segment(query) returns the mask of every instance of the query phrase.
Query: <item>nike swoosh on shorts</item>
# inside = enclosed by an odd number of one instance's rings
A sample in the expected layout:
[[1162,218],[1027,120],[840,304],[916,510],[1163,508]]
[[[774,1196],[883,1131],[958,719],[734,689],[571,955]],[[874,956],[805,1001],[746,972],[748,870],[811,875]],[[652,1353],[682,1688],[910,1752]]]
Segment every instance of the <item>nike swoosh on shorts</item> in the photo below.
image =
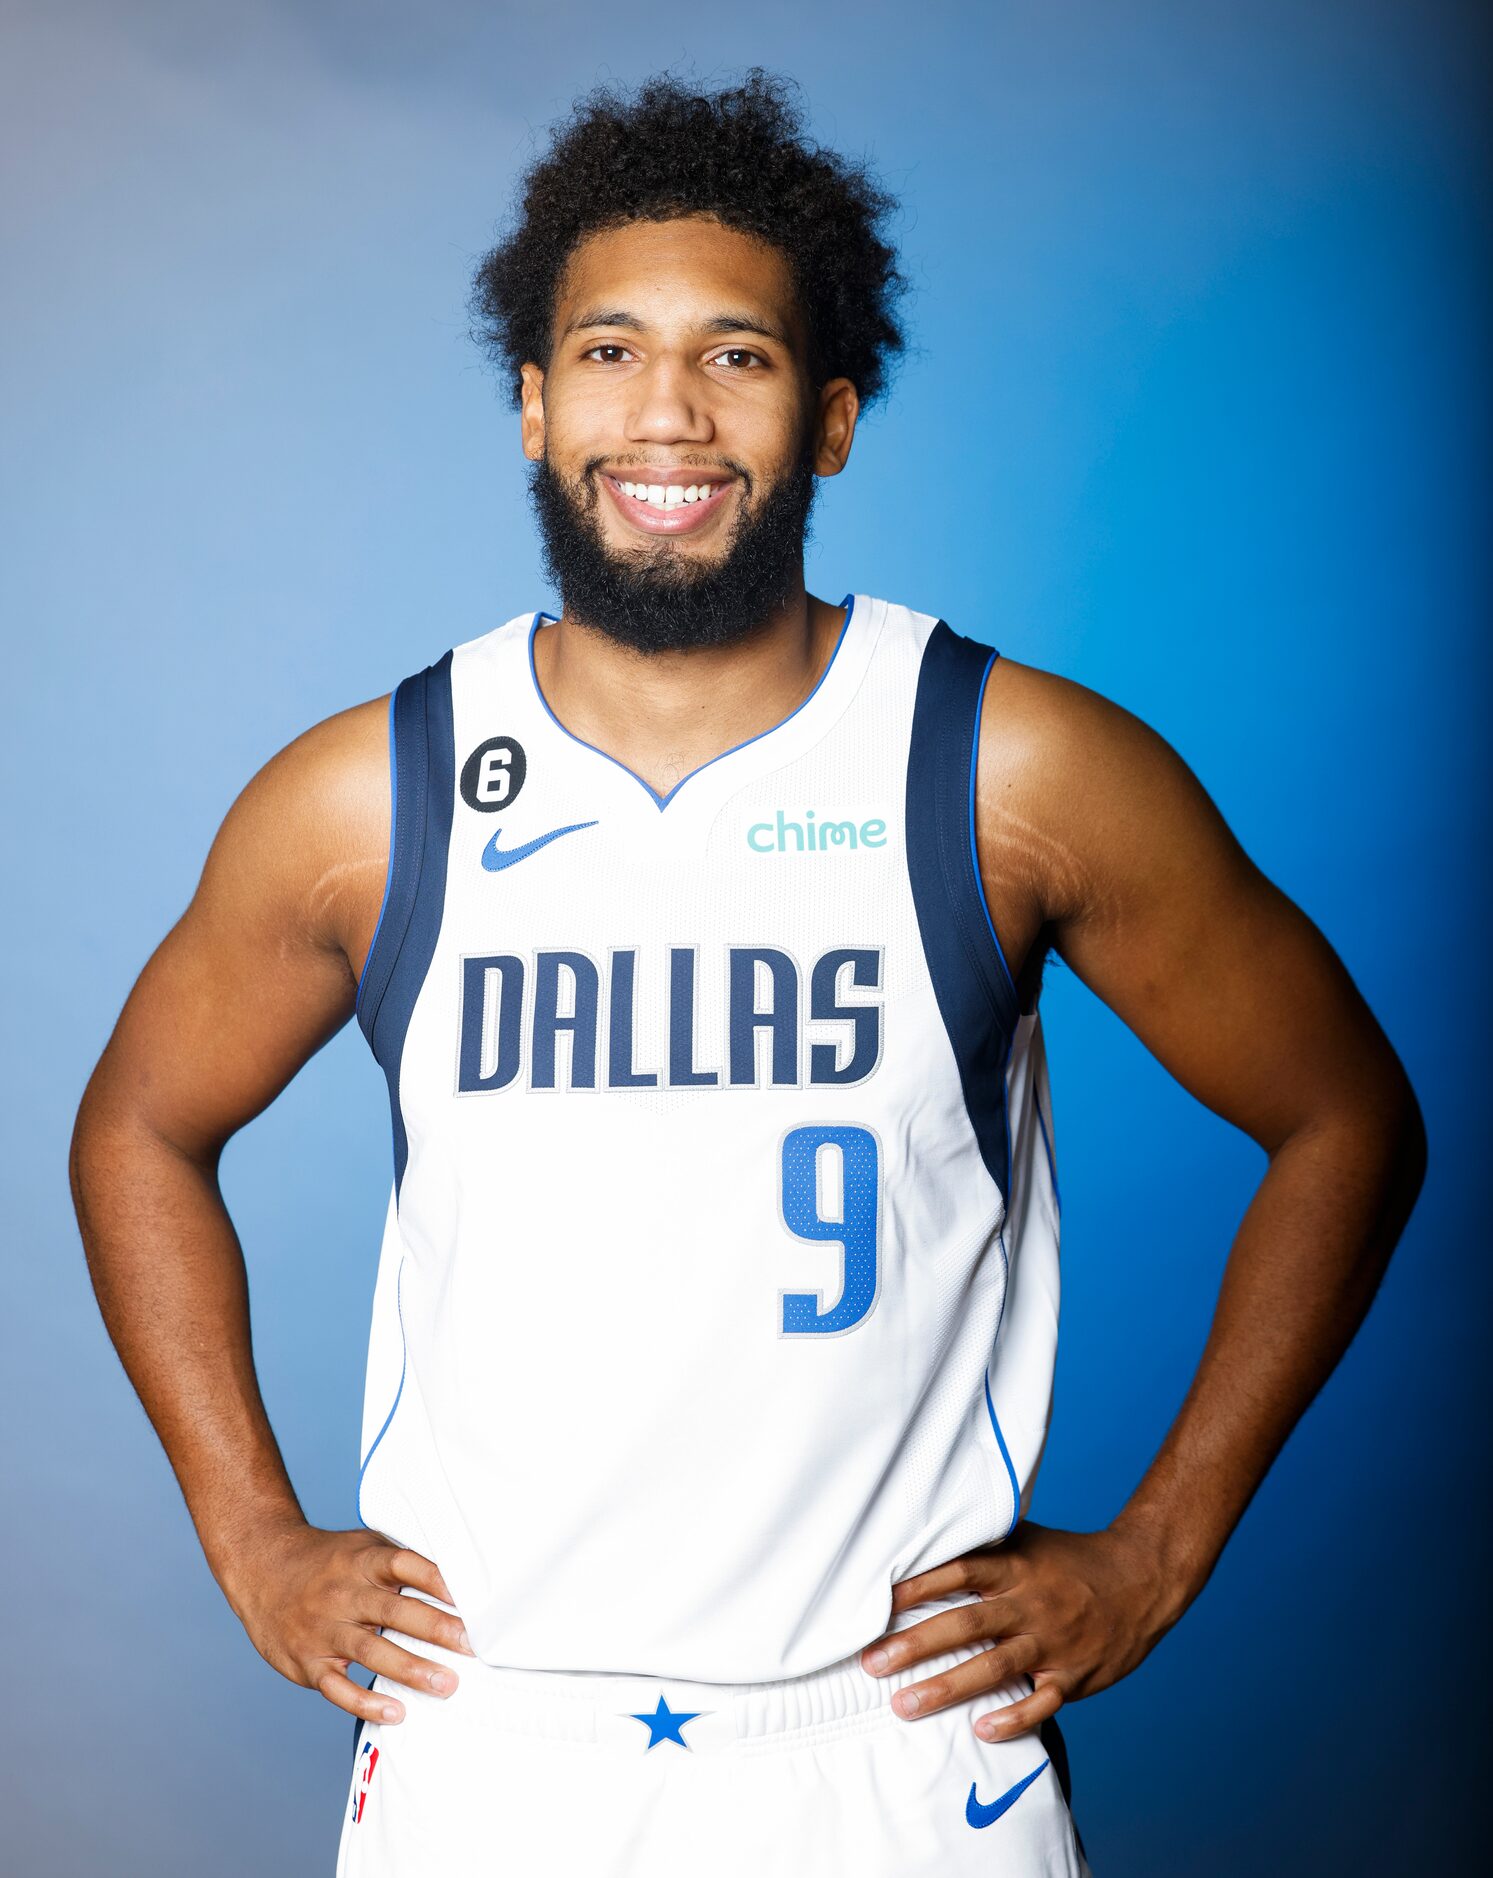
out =
[[1026,1790],[1050,1764],[1045,1759],[1039,1766],[991,1803],[981,1803],[977,1797],[977,1783],[972,1783],[966,1803],[966,1818],[969,1825],[977,1829],[988,1827],[1010,1809]]

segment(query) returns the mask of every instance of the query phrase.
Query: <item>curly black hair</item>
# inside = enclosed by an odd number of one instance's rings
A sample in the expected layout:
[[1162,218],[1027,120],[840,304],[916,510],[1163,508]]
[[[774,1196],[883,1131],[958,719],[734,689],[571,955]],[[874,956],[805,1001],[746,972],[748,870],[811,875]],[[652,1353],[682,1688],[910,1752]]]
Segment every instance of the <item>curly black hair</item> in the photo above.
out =
[[791,82],[752,66],[740,86],[705,93],[665,74],[648,79],[630,96],[603,84],[576,101],[545,153],[520,178],[516,225],[479,263],[470,298],[474,337],[507,378],[510,403],[519,407],[522,363],[548,364],[555,299],[568,259],[585,236],[628,223],[703,214],[773,244],[790,264],[809,338],[809,372],[816,387],[839,375],[854,382],[863,410],[885,393],[892,359],[906,343],[895,309],[908,284],[880,230],[899,206],[864,166],[806,141]]

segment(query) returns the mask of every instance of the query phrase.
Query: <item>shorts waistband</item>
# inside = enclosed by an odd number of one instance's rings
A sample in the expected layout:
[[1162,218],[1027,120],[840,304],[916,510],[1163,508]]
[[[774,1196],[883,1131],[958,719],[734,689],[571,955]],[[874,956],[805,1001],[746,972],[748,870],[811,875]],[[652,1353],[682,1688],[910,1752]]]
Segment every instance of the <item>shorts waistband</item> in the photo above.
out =
[[[622,1672],[570,1672],[492,1666],[389,1631],[401,1646],[456,1670],[460,1686],[446,1699],[423,1694],[392,1682],[384,1684],[409,1708],[426,1703],[464,1712],[469,1722],[499,1731],[570,1743],[593,1743],[635,1753],[674,1740],[696,1752],[750,1752],[863,1733],[901,1720],[889,1706],[895,1693],[990,1648],[988,1642],[961,1646],[888,1675],[873,1676],[861,1666],[859,1652],[800,1677],[762,1682],[724,1683]],[[970,1598],[939,1599],[900,1614],[899,1630]],[[984,1706],[998,1706],[1027,1693],[1028,1684],[1021,1678],[979,1698]]]

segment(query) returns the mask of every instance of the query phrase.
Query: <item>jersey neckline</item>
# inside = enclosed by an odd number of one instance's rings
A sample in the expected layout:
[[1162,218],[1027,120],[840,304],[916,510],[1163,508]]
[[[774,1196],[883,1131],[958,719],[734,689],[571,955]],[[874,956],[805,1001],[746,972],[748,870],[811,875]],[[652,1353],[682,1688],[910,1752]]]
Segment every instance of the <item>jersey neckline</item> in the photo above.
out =
[[619,769],[642,789],[660,812],[664,811],[686,785],[736,753],[777,734],[802,713],[823,690],[847,639],[856,607],[856,596],[852,591],[841,600],[845,615],[828,660],[811,690],[783,719],[702,763],[679,779],[663,796],[621,760],[568,729],[550,708],[538,680],[533,647],[539,626],[545,620],[558,623],[558,617],[537,609],[532,618],[527,635],[526,661],[533,694],[545,716],[567,738]]

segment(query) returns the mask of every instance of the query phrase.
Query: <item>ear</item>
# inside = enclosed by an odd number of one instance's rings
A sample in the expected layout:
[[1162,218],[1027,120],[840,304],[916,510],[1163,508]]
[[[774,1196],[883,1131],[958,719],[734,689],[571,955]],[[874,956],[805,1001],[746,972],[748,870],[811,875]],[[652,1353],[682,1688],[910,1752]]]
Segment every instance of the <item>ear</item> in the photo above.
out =
[[544,371],[537,366],[526,362],[521,367],[521,403],[520,410],[521,446],[525,457],[534,462],[542,461],[545,448],[545,418],[543,402]]
[[830,380],[820,389],[814,472],[822,477],[836,475],[843,469],[850,453],[859,410],[858,394],[852,381],[843,377]]

